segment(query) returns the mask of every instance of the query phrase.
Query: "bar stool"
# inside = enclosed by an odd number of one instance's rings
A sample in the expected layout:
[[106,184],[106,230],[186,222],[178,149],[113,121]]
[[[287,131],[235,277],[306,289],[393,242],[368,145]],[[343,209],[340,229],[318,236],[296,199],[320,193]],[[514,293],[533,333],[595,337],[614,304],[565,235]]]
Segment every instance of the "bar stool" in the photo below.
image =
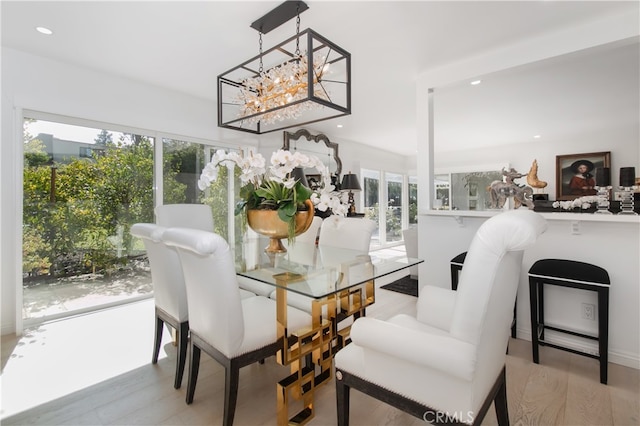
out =
[[[464,262],[466,258],[467,252],[463,252],[451,259],[450,263],[451,277],[451,290],[457,290],[459,279],[459,274],[463,267]],[[517,333],[516,330],[517,298],[514,307],[514,314],[512,323],[511,328],[511,334],[512,338],[516,338]]]
[[[532,350],[534,363],[539,364],[539,345],[547,346],[600,360],[600,382],[607,385],[608,367],[608,323],[610,279],[606,270],[594,265],[577,261],[554,259],[542,259],[534,263],[528,272],[531,310]],[[544,324],[544,284],[575,288],[597,292],[598,298],[598,337]],[[545,329],[551,330],[598,341],[598,355],[564,347],[545,341],[544,334]]]

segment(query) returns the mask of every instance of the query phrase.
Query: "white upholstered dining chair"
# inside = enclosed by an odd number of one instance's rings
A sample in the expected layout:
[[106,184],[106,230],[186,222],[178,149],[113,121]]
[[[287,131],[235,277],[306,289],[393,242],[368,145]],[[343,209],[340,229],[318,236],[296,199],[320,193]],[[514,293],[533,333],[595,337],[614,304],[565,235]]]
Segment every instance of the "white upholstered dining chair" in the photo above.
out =
[[[149,261],[154,296],[155,314],[155,320],[154,343],[152,359],[153,364],[157,363],[162,340],[163,328],[165,324],[174,329],[176,334],[177,357],[174,387],[180,389],[185,365],[189,328],[188,310],[185,286],[180,262],[177,252],[163,243],[162,238],[166,228],[153,223],[136,223],[131,228],[131,234],[143,240]],[[253,293],[240,289],[240,298],[246,298],[256,296]]]
[[[307,230],[303,233],[295,237],[294,246],[296,242],[307,243],[316,243],[319,235],[320,228],[323,222],[322,218],[318,216],[314,216],[311,224]],[[282,242],[285,247],[289,246],[287,239],[283,239]]]
[[150,223],[137,223],[132,226],[130,231],[132,235],[141,239],[144,243],[150,266],[154,296],[155,312],[155,334],[152,361],[153,365],[157,363],[162,339],[163,327],[165,323],[176,331],[177,349],[177,356],[174,388],[180,388],[185,364],[189,329],[187,301],[180,262],[176,251],[166,247],[162,241],[162,236],[166,228]]
[[[286,238],[281,240],[282,244],[287,250],[291,260],[302,263],[305,263],[314,258],[312,255],[318,235],[320,227],[323,221],[321,217],[315,215],[310,226],[304,233],[297,236],[291,246]],[[253,279],[239,276],[238,281],[241,288],[262,296],[275,298],[275,291],[274,287]],[[248,232],[253,233],[253,231],[249,229]]]
[[[257,296],[245,299],[240,298],[232,254],[227,242],[220,236],[211,232],[182,228],[170,228],[163,234],[165,244],[176,248],[181,262],[186,288],[190,321],[190,360],[186,401],[189,405],[193,402],[198,374],[201,350],[207,353],[225,368],[225,396],[223,424],[229,426],[233,423],[238,390],[240,368],[275,354],[284,344],[277,339],[276,302],[268,298]],[[287,312],[288,327],[292,330],[308,327],[311,323],[310,315],[290,307]]]
[[198,229],[213,232],[214,230],[214,223],[212,211],[210,206],[202,204],[167,204],[155,207],[156,224],[166,227],[181,227]]
[[515,298],[520,279],[523,250],[535,243],[538,237],[546,228],[546,221],[534,211],[520,209],[499,214],[486,221],[478,230],[471,243],[457,292],[442,287],[428,286],[422,287],[417,304],[417,316],[398,315],[386,321],[366,317],[357,319],[351,330],[352,343],[337,353],[335,359],[338,426],[349,425],[349,388],[358,390],[429,422],[440,422],[480,424],[493,401],[499,424],[504,425],[509,423],[506,400],[505,361]]
[[[402,231],[407,257],[414,258],[418,257],[418,227],[413,227],[411,228],[405,229]],[[410,278],[414,279],[418,279],[418,275],[419,267],[416,265],[409,268]]]
[[323,220],[319,235],[318,245],[325,247],[338,247],[347,249],[358,250],[368,254],[372,235],[376,227],[376,223],[371,220],[363,218],[331,216]]
[[[331,250],[333,248],[342,248],[360,251],[364,255],[368,254],[371,238],[376,226],[375,222],[364,218],[352,218],[346,217],[330,216],[322,221],[320,228],[318,242],[319,251],[323,264],[328,265],[339,265],[342,260],[339,251]],[[289,292],[287,296],[287,304],[296,308],[307,312],[311,312],[312,298],[297,293]],[[270,297],[275,298],[275,291]]]

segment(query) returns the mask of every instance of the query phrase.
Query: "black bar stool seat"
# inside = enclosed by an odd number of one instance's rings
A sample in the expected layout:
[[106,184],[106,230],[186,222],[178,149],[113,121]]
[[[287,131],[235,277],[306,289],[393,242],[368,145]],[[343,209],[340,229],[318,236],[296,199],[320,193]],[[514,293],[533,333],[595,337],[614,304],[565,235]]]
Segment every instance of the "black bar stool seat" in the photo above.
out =
[[[463,267],[464,262],[466,258],[467,252],[463,252],[452,258],[450,262],[451,278],[451,290],[457,290],[459,279],[459,274]],[[511,334],[512,338],[516,338],[517,334],[516,329],[517,324],[516,321],[516,316],[517,312],[516,308],[517,304],[517,298],[514,307],[514,315],[511,327]]]
[[[543,259],[535,262],[528,271],[531,311],[532,349],[533,361],[539,364],[539,346],[547,346],[600,360],[600,382],[606,385],[608,373],[608,326],[610,278],[606,270],[597,266],[587,263],[569,260],[555,259]],[[598,328],[598,336],[589,335],[545,324],[544,319],[544,284],[594,291],[597,292],[598,300],[597,314]],[[598,355],[593,354],[570,348],[565,347],[545,341],[544,334],[545,329],[598,341]]]

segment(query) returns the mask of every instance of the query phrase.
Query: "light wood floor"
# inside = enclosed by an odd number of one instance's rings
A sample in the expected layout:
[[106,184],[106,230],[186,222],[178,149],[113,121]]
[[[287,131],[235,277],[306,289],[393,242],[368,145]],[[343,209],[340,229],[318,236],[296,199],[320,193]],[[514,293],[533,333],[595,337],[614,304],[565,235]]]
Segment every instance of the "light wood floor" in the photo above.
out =
[[[2,420],[3,425],[208,425],[220,425],[222,417],[224,370],[204,353],[194,403],[188,407],[185,402],[186,377],[181,390],[173,389],[175,350],[168,342],[164,347],[169,355],[154,366],[150,363]],[[511,424],[519,425],[640,425],[640,375],[638,370],[609,364],[609,385],[599,384],[598,361],[545,347],[541,348],[541,365],[531,363],[530,341],[512,339],[507,360],[508,401]],[[264,365],[254,364],[241,370],[235,425],[271,425],[275,424],[276,382],[288,373],[288,367],[278,366],[272,357]],[[351,415],[352,425],[425,425],[422,421],[352,390]],[[398,312],[415,313],[415,298],[384,290],[377,290],[375,304],[366,312],[370,316],[385,319]],[[334,385],[333,381],[317,390],[316,415],[309,425],[336,425]],[[11,352],[11,347],[21,343],[4,338],[3,343],[3,368]],[[495,415],[492,408],[483,424],[496,425]],[[20,386],[3,381],[3,393],[12,392],[11,386]],[[56,386],[43,374],[41,386]],[[82,375],[83,371],[69,371],[67,376]],[[145,349],[150,359],[151,345]],[[115,330],[115,336],[127,330]],[[102,369],[102,365],[93,365],[94,369]],[[74,350],[83,350],[80,343]]]

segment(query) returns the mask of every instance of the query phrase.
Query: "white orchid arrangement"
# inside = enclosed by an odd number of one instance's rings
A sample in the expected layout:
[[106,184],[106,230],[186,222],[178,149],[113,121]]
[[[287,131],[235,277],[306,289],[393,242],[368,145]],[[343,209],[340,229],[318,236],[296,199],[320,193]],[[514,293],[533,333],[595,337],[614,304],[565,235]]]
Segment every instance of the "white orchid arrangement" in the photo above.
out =
[[591,208],[591,203],[598,203],[598,196],[583,196],[585,197],[580,197],[573,200],[563,201],[556,201],[552,203],[553,208],[561,208],[565,210],[572,210],[575,208],[580,208],[584,210]]
[[[296,211],[310,198],[317,209],[324,212],[330,209],[333,214],[344,216],[348,210],[348,206],[343,194],[336,192],[328,169],[317,157],[305,155],[299,152],[292,153],[281,149],[272,154],[268,169],[264,157],[258,153],[249,152],[247,156],[237,152],[216,151],[211,160],[204,168],[198,182],[198,187],[202,190],[207,189],[211,183],[217,180],[220,167],[224,166],[232,168],[238,167],[241,173],[240,178],[242,186],[240,192],[241,201],[236,206],[235,213],[238,214],[249,209],[260,209],[277,210],[280,219],[290,224],[294,224]],[[304,185],[292,175],[295,168],[314,168],[322,175],[322,183],[319,190],[313,191]]]

